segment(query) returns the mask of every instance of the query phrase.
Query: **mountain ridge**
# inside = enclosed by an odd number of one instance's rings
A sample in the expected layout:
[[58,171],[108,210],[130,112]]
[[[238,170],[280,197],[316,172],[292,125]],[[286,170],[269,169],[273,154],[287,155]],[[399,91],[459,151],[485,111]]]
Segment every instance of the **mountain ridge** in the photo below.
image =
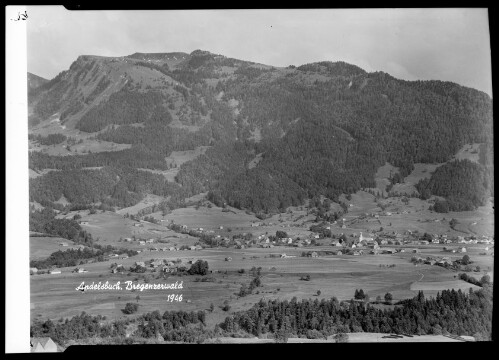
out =
[[[218,191],[216,198],[222,198],[230,204],[250,208],[255,211],[273,211],[319,195],[334,199],[343,193],[352,193],[362,188],[373,187],[375,169],[388,161],[399,169],[403,178],[411,172],[415,163],[441,163],[450,159],[466,143],[492,143],[492,101],[486,93],[450,82],[401,80],[383,72],[367,72],[359,67],[342,61],[324,61],[281,68],[230,58],[203,50],[196,50],[190,53],[136,53],[121,57],[79,56],[68,69],[33,91],[30,96],[30,132],[37,134],[49,132],[72,134],[85,145],[89,140],[132,146],[129,150],[108,154],[84,156],[92,166],[137,164],[127,158],[136,152],[139,159],[149,156],[161,171],[165,165],[159,159],[175,151],[193,150],[201,145],[211,147],[204,155],[183,164],[178,170],[176,181],[190,195],[208,191]],[[68,161],[53,156],[48,159],[41,155],[33,158],[35,168],[42,169],[48,162],[68,168]],[[248,169],[255,154],[262,154],[257,166]],[[260,185],[262,193],[268,190],[267,197],[257,197],[255,191]]]

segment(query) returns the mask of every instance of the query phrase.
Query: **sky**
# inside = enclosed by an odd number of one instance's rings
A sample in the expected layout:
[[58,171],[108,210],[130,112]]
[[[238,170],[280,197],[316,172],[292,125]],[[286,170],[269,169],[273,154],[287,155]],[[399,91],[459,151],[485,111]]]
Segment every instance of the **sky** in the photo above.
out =
[[27,37],[27,63],[29,72],[50,79],[69,67],[79,55],[123,56],[138,52],[190,52],[200,49],[231,57],[279,67],[322,61],[344,61],[358,66],[369,72],[384,71],[397,78],[408,80],[437,80],[450,81],[492,94],[490,42],[487,9],[370,9],[228,10],[70,11],[61,6],[28,6]]

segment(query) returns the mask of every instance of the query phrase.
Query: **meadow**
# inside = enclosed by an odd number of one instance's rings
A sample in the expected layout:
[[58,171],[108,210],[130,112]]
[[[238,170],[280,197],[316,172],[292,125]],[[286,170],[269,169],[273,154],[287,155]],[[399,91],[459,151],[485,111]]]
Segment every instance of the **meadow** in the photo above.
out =
[[[63,268],[60,275],[41,275],[31,276],[31,312],[33,317],[54,318],[77,316],[82,310],[94,315],[99,314],[115,319],[126,317],[121,311],[127,302],[139,302],[139,314],[152,311],[181,310],[189,311],[208,310],[212,302],[216,310],[207,313],[207,321],[210,327],[221,321],[231,312],[250,308],[261,299],[318,299],[336,297],[340,300],[351,300],[355,289],[363,289],[373,302],[378,295],[382,297],[388,292],[392,294],[395,301],[415,296],[422,289],[427,296],[435,296],[438,291],[453,288],[465,291],[476,286],[455,278],[456,272],[436,266],[424,265],[415,266],[410,261],[410,254],[348,256],[300,257],[302,249],[283,247],[275,247],[270,249],[254,248],[245,249],[217,248],[194,251],[158,252],[146,251],[130,258],[89,264],[84,267],[90,272],[82,274],[71,273],[72,268]],[[127,269],[137,261],[146,261],[153,259],[182,259],[182,263],[189,267],[188,261],[205,260],[209,263],[211,282],[199,282],[196,275],[177,276],[171,275],[165,280],[159,272],[111,274],[109,268],[112,262],[123,264]],[[166,283],[183,282],[183,290],[155,290],[133,291],[125,289],[125,280],[137,283]],[[237,296],[242,283],[248,285],[252,278],[248,271],[253,267],[261,267],[261,278],[263,286],[254,290],[252,294],[242,297]],[[83,282],[88,284],[108,281],[112,284],[121,281],[123,290],[104,290],[80,292],[74,289]],[[167,302],[167,294],[182,294],[183,302]],[[229,300],[231,308],[229,312],[221,310],[224,300]],[[282,253],[297,257],[281,258],[269,257]],[[427,254],[440,253],[439,249],[428,249]],[[300,280],[306,274],[310,275],[310,281]],[[492,266],[492,259],[488,257],[488,266]],[[393,268],[379,266],[396,264]],[[328,247],[313,247],[320,250]],[[230,256],[233,261],[224,261]]]
[[[477,287],[457,278],[458,272],[433,265],[411,264],[412,249],[419,248],[419,256],[448,257],[454,261],[465,254],[444,252],[442,247],[459,248],[462,244],[386,245],[391,248],[404,248],[405,252],[377,255],[328,255],[315,258],[301,257],[302,251],[336,250],[329,238],[317,240],[317,245],[300,248],[281,246],[270,248],[209,248],[193,251],[148,251],[153,246],[158,248],[196,244],[199,239],[185,234],[179,234],[166,227],[171,222],[193,229],[201,228],[223,237],[249,233],[254,237],[261,235],[275,235],[276,231],[284,231],[291,237],[307,238],[311,235],[310,226],[316,224],[314,215],[304,206],[290,207],[286,213],[275,214],[264,220],[257,219],[253,213],[229,207],[223,209],[207,202],[201,194],[190,199],[193,203],[199,201],[203,204],[176,209],[165,215],[160,212],[151,214],[159,223],[139,222],[123,217],[131,208],[116,212],[102,211],[92,214],[87,211],[70,212],[65,218],[80,214],[83,229],[91,233],[97,244],[141,250],[140,254],[129,258],[88,264],[84,266],[88,273],[71,273],[72,268],[63,268],[60,275],[31,275],[31,317],[58,319],[71,317],[84,311],[93,315],[105,315],[109,320],[135,316],[123,314],[122,310],[127,302],[139,302],[139,314],[154,311],[179,310],[190,311],[207,310],[214,304],[214,312],[207,311],[207,322],[209,329],[223,321],[228,314],[250,308],[261,299],[328,299],[334,296],[340,300],[352,300],[356,289],[362,289],[373,301],[389,292],[395,301],[414,297],[422,289],[427,297],[446,289],[466,290]],[[348,212],[344,216],[345,228],[333,223],[330,230],[336,237],[343,233],[347,236],[382,232],[446,234],[450,236],[494,235],[493,202],[475,211],[441,214],[428,211],[429,202],[414,198],[405,203],[400,196],[379,200],[386,206],[384,214],[373,195],[365,191],[358,191],[348,199],[343,195],[339,198],[348,205]],[[166,279],[158,272],[111,274],[109,267],[114,261],[128,268],[138,261],[147,261],[152,259],[180,260],[189,268],[189,261],[206,260],[212,273],[207,276],[211,281],[201,282],[197,275],[171,275]],[[493,250],[486,251],[483,244],[466,244],[467,252],[475,266],[479,264],[481,271],[467,274],[479,279],[483,274],[489,274],[493,280]],[[31,256],[48,256],[51,251],[61,249],[58,238],[31,238]],[[124,281],[139,283],[166,283],[183,282],[183,290],[155,290],[131,291],[124,288]],[[253,267],[260,268],[262,285],[243,298],[238,295],[242,283],[249,285],[252,278],[248,271]],[[83,282],[87,284],[108,281],[112,284],[121,281],[123,290],[78,291],[74,289]],[[350,341],[392,341],[376,335],[356,335],[351,337]],[[172,155],[177,164],[202,152],[179,152]],[[416,165],[411,182],[428,175],[429,171]],[[133,238],[154,239],[154,244],[141,245],[136,241],[126,242],[119,239]],[[388,163],[378,174],[380,180],[394,170]],[[168,294],[183,294],[182,302],[167,302]],[[136,208],[158,202],[158,198],[148,196]],[[221,310],[225,300],[230,304],[230,311]],[[456,219],[458,223],[452,230],[450,219]],[[333,210],[340,210],[339,204],[333,203]],[[306,275],[310,275],[310,281],[300,280]],[[377,303],[377,307],[391,306]],[[452,341],[440,338],[434,341]]]

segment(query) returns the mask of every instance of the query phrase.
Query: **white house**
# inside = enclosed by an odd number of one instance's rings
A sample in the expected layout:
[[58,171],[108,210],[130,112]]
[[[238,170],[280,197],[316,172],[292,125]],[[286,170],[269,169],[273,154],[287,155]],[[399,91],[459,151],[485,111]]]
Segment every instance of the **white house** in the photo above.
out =
[[61,270],[57,269],[51,269],[53,270],[49,270],[49,274],[61,274]]
[[363,241],[370,242],[374,241],[373,237],[367,237],[363,236],[362,232],[360,232],[359,241],[359,242]]
[[58,352],[57,345],[50,337],[43,337],[39,338],[31,338],[30,340],[30,344],[31,352]]

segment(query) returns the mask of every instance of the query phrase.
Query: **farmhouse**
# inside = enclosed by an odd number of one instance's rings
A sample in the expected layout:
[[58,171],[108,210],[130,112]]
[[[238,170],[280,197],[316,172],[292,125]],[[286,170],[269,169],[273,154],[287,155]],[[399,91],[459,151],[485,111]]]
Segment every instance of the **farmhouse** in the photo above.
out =
[[189,250],[196,250],[196,246],[189,246]]
[[467,252],[466,248],[464,247],[463,246],[460,250],[461,253],[463,253]]
[[360,242],[363,241],[369,242],[374,241],[373,237],[367,237],[363,236],[362,232],[360,232],[359,240]]
[[58,244],[61,246],[67,247],[68,245],[68,243],[66,242],[62,242]]
[[57,269],[52,269],[47,272],[50,274],[61,274],[61,270]]
[[82,273],[87,272],[85,269],[81,268],[77,268],[79,267],[76,268],[71,272],[76,273]]
[[172,273],[177,271],[177,268],[173,266],[163,266],[162,271],[166,273],[168,273],[168,272]]
[[39,270],[35,267],[31,268],[30,269],[30,275],[36,274],[38,271]]
[[396,250],[391,248],[385,248],[384,250],[383,248],[383,253],[388,254],[392,254],[396,253]]
[[41,337],[39,338],[31,338],[30,341],[31,352],[58,352],[57,345],[50,337]]
[[155,268],[159,266],[163,265],[163,260],[158,260],[160,259],[151,261],[150,266]]
[[311,253],[311,257],[318,257],[317,251],[316,253],[315,251]]
[[116,273],[124,270],[124,268],[122,264],[118,264],[114,263],[115,264],[112,264],[110,268],[112,273]]
[[154,239],[150,239],[146,240],[146,243],[153,243],[154,241]]
[[144,245],[147,243],[144,241],[139,241],[139,245]]
[[141,261],[137,262],[135,262],[135,266],[137,267],[138,266],[145,267],[145,262]]

